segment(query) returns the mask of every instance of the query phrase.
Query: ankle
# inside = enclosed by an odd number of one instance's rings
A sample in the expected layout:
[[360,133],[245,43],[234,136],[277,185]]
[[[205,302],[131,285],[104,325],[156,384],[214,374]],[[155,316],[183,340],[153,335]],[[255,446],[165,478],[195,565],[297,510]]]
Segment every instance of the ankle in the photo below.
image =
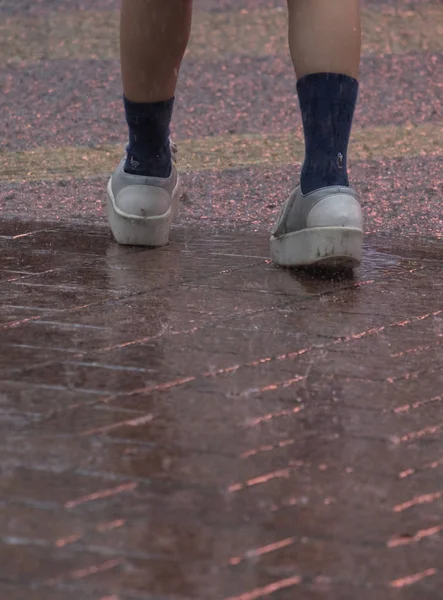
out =
[[172,164],[171,151],[166,149],[160,154],[151,153],[148,151],[139,156],[130,151],[128,146],[124,170],[128,174],[150,177],[165,178],[170,177],[172,170]]
[[298,82],[297,87],[303,121],[306,154],[301,176],[301,187],[303,195],[324,187],[337,186],[350,187],[347,171],[347,154],[353,119],[357,100],[359,84],[357,80],[344,74],[328,73],[318,73],[303,77]]
[[129,143],[127,149],[127,157],[124,169],[129,174],[166,178],[170,176],[172,168],[172,161],[170,143],[170,124],[173,110],[174,98],[166,101],[151,103],[139,103],[133,102],[124,97],[126,117],[129,130]]

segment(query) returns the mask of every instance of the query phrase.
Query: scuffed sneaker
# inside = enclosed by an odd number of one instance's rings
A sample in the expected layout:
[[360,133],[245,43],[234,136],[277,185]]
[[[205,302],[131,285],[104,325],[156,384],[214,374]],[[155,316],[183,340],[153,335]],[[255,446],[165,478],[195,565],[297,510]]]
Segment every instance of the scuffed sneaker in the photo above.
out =
[[336,186],[318,189],[306,195],[302,194],[300,186],[295,189],[281,210],[271,237],[271,257],[274,263],[287,267],[298,267],[314,265],[341,268],[352,268],[360,265],[362,254],[363,228],[362,212],[356,191],[349,187]]
[[171,224],[177,215],[181,193],[180,182],[176,164],[178,151],[176,145],[171,142],[171,152],[173,161],[171,173],[168,178],[149,177],[129,174],[124,171],[125,159],[121,161],[108,182],[108,217],[110,228],[117,242],[124,245],[132,245],[157,247],[168,244]]

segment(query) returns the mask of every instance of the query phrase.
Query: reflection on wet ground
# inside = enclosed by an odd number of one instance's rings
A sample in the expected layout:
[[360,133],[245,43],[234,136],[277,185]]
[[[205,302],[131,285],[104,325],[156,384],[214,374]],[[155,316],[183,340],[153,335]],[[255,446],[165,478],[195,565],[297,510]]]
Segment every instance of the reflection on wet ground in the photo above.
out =
[[208,225],[174,229],[172,246],[154,251],[115,246],[105,229],[6,221],[0,223],[0,303],[1,529],[2,599],[15,600],[159,600],[337,599],[439,598],[441,594],[441,549],[443,482],[443,363],[442,249],[439,243],[368,236],[364,264],[352,277],[281,270],[269,263],[267,234],[210,229]]

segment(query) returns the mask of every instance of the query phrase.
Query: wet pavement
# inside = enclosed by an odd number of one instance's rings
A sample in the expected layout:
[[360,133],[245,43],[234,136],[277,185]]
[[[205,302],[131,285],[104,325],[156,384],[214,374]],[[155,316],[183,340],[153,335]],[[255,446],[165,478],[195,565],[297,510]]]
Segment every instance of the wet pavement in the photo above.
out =
[[[283,49],[283,3],[276,0],[198,0],[192,47],[185,62],[175,126],[186,190],[181,216],[168,247],[156,250],[117,247],[109,237],[104,218],[104,183],[125,144],[115,44],[116,2],[0,1],[0,15],[22,55],[14,56],[10,42],[0,46],[0,78],[6,92],[0,101],[8,116],[0,125],[5,143],[0,161],[0,599],[11,600],[355,600],[440,600],[443,581],[443,280],[442,7],[437,2],[364,1],[365,42],[362,72],[362,97],[353,140],[352,180],[363,197],[367,233],[363,265],[353,274],[335,275],[278,269],[269,262],[268,230],[299,169],[302,149],[291,69]],[[215,35],[214,54],[204,54],[210,23],[217,25],[230,42],[228,51]],[[95,26],[99,43],[85,44]]]

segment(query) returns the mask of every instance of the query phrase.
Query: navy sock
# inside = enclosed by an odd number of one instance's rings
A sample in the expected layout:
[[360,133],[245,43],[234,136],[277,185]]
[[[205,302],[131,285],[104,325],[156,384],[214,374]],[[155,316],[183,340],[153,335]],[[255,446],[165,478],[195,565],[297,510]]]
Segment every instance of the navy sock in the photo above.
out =
[[347,170],[347,152],[355,109],[357,101],[359,85],[357,80],[347,75],[331,73],[319,73],[305,76],[298,81],[297,88],[302,115],[305,138],[305,159],[302,170],[301,179],[301,187],[303,195],[320,188],[337,185],[344,186],[349,186]]
[[124,103],[127,123],[129,128],[129,144],[127,148],[127,156],[124,170],[128,173],[138,175],[167,178],[170,174],[172,166],[170,144],[169,139],[172,114],[174,102],[174,98],[164,102],[148,103],[139,103],[133,102],[124,97]]

